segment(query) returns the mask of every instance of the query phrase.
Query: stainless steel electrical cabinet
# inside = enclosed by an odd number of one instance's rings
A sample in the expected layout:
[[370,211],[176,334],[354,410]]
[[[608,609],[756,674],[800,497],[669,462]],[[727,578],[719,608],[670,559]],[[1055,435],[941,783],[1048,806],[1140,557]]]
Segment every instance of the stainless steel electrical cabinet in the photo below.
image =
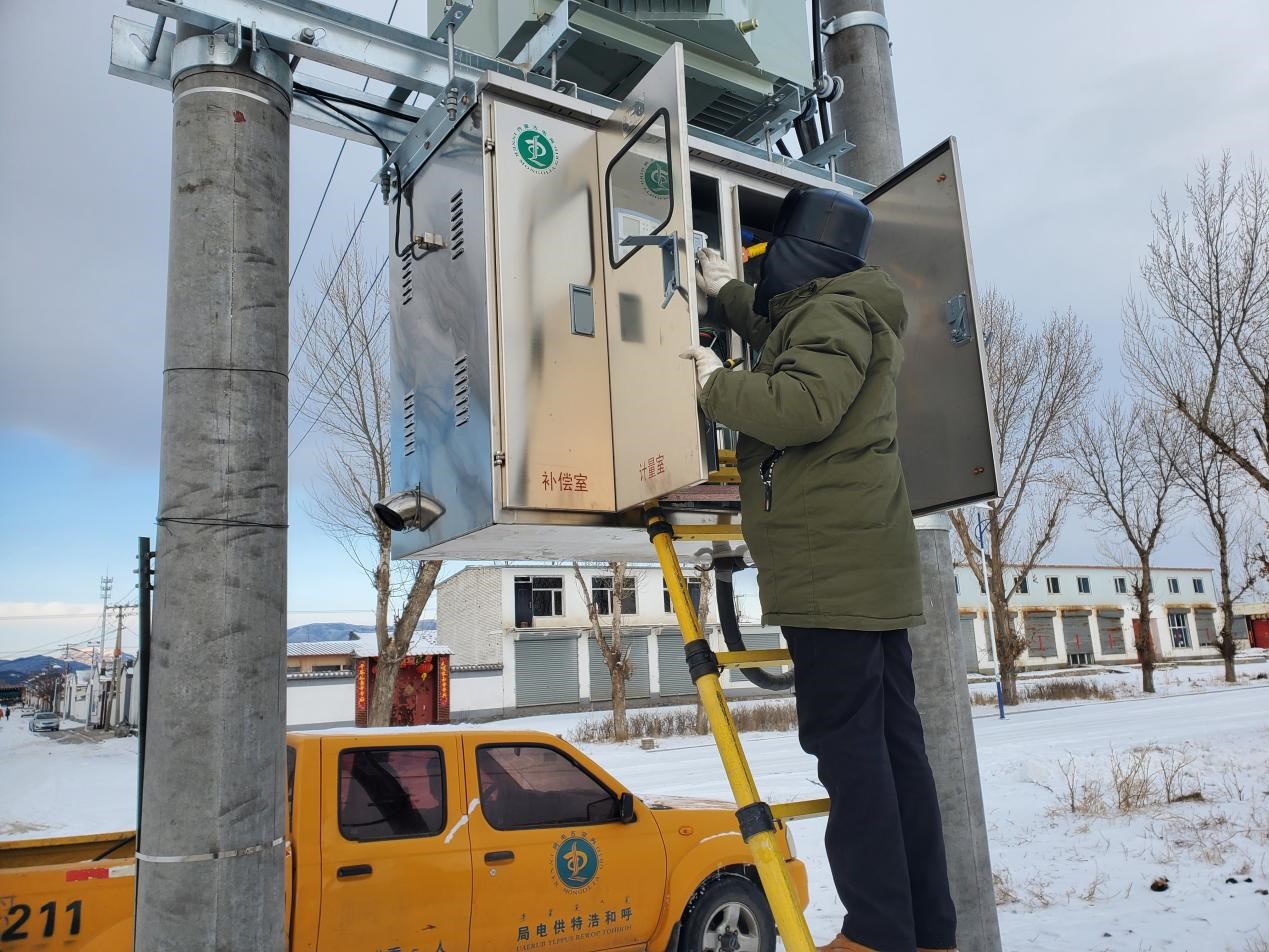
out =
[[[392,488],[425,492],[445,509],[426,530],[394,533],[396,558],[646,560],[650,553],[637,507],[648,501],[669,498],[674,522],[739,522],[734,488],[702,486],[731,437],[700,418],[693,365],[677,356],[685,347],[718,334],[707,314],[698,321],[693,252],[702,245],[716,247],[744,278],[743,249],[767,236],[781,199],[791,187],[831,183],[780,163],[688,137],[681,49],[676,43],[613,111],[501,75],[487,74],[472,110],[430,155],[395,204],[392,228]],[[901,450],[916,511],[929,511],[995,495],[996,472],[979,343],[973,327],[974,298],[954,151],[951,141],[875,192],[874,262],[888,269],[903,287],[912,317],[901,394]],[[738,339],[722,334],[715,347],[746,358]],[[683,544],[685,555],[703,546]]]

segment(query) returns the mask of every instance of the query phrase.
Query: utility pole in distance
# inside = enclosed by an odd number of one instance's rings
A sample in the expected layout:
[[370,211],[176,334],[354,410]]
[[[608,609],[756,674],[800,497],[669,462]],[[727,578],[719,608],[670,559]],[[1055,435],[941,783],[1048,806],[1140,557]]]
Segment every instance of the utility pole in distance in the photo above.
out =
[[[959,948],[967,952],[1000,952],[1001,945],[973,725],[960,637],[949,519],[941,513],[916,519],[924,595],[925,625],[913,632],[912,643],[917,702],[925,730],[927,751],[939,797],[951,890],[957,910]],[[891,62],[889,27],[882,0],[823,0],[826,70],[843,78],[845,93],[832,106],[832,125],[856,145],[837,160],[839,171],[877,185],[901,169],[903,163]]]
[[146,758],[134,947],[139,952],[238,950],[283,952],[285,763],[284,712],[287,482],[288,238],[291,77],[286,59],[256,45],[249,30],[230,28],[230,37],[198,33],[181,24],[172,56],[173,127],[170,238],[155,598],[145,743]]

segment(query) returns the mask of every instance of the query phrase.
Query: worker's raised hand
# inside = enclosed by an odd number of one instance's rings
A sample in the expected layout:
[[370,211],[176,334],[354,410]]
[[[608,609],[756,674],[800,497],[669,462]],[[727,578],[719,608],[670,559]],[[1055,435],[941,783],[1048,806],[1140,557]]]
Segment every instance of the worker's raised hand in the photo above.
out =
[[712,374],[724,368],[721,360],[711,349],[701,346],[692,346],[679,355],[682,359],[690,359],[694,361],[699,386],[703,389]]
[[716,297],[726,283],[734,278],[731,269],[716,250],[709,248],[703,248],[696,256],[697,267],[696,276],[697,285],[701,292],[709,297]]

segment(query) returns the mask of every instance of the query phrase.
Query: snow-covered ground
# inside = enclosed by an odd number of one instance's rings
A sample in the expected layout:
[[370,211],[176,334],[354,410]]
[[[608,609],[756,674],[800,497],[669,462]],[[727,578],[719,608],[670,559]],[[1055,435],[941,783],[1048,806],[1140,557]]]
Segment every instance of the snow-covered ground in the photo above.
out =
[[[1041,952],[1254,952],[1269,949],[1269,730],[1269,680],[1248,681],[1233,689],[1017,710],[1001,722],[992,709],[976,708],[975,724],[1005,949]],[[128,828],[132,824],[136,749],[135,740],[76,743],[30,734],[16,718],[0,728],[0,837],[43,836]],[[729,792],[716,753],[704,737],[663,740],[652,752],[630,745],[586,745],[587,752],[639,792],[727,798]],[[773,802],[819,796],[812,763],[790,733],[746,734],[746,749],[765,796]],[[840,922],[840,910],[820,848],[824,821],[811,819],[796,826],[798,847],[810,870],[812,902],[808,915],[814,934],[827,938]],[[1141,804],[1121,810],[1112,772],[1131,777],[1134,764],[1145,778]],[[559,715],[514,719],[513,726],[566,735],[585,715]],[[1167,891],[1151,891],[1151,882],[1164,877]],[[1181,669],[1181,677],[1195,676],[1196,669]]]

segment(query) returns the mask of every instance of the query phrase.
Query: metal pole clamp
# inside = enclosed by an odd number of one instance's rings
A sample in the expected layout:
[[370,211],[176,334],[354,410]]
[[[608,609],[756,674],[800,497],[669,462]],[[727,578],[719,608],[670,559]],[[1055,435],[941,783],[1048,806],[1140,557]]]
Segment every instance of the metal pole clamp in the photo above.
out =
[[824,20],[819,28],[822,34],[830,36],[848,29],[861,26],[871,26],[876,27],[884,31],[889,39],[888,21],[884,15],[873,11],[856,11]]

